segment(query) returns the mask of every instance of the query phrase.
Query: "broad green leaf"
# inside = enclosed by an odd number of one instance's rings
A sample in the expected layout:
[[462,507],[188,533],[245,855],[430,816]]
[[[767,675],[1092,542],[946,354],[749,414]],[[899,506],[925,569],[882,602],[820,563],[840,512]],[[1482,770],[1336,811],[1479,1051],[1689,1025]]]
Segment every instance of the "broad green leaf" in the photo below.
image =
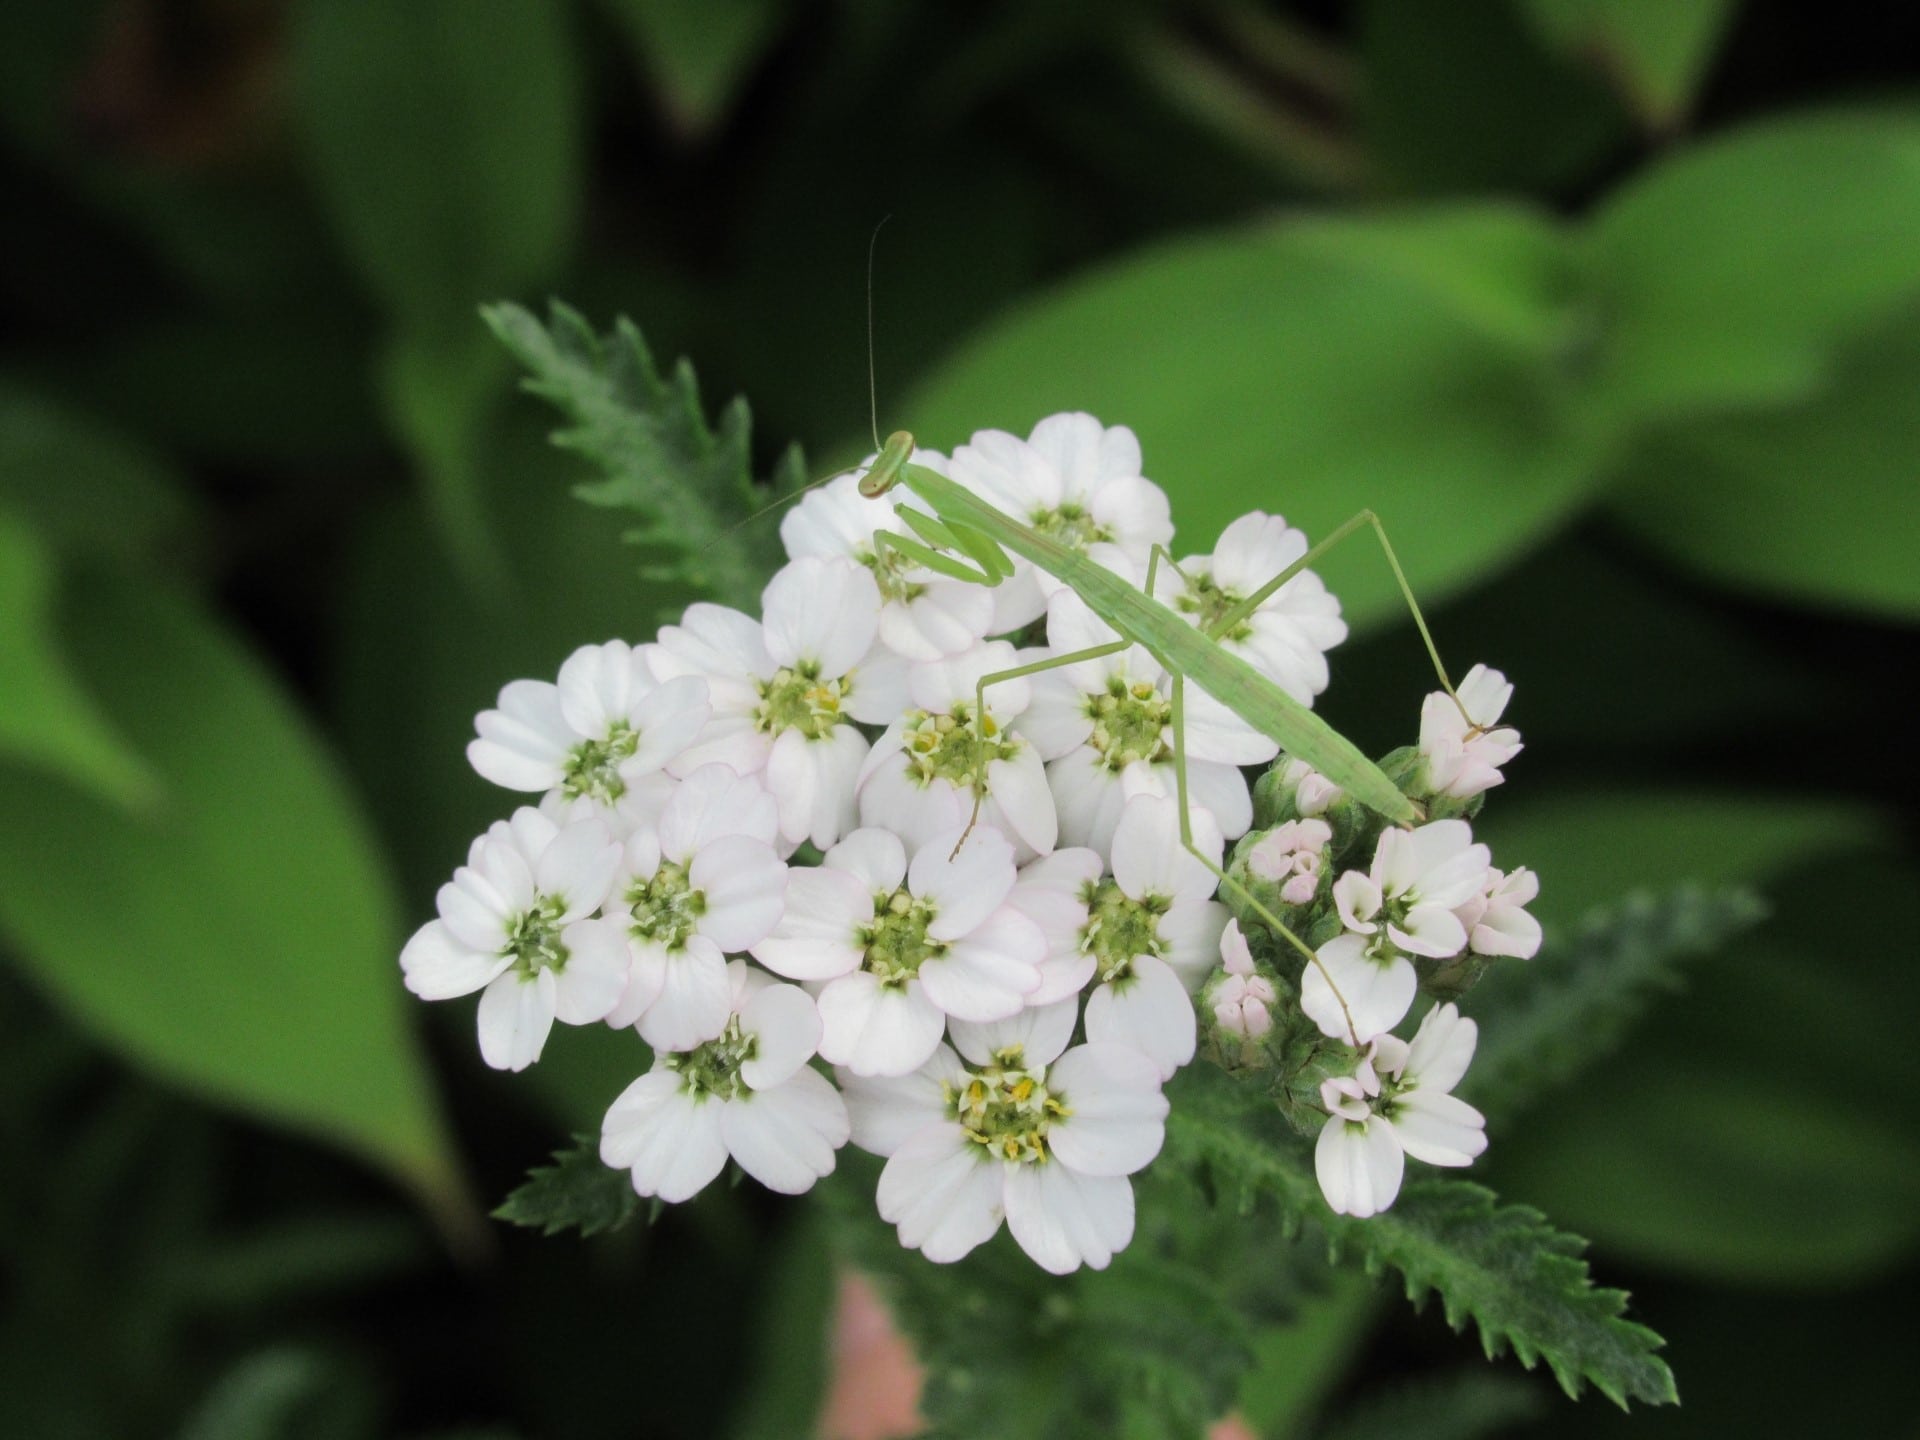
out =
[[1739,7],[1741,0],[1516,0],[1523,12],[1550,43],[1576,61],[1584,62],[1616,88],[1644,125],[1653,130],[1667,130],[1685,119],[1695,93]]
[[1920,311],[1907,310],[1894,322],[1847,346],[1800,404],[1664,426],[1631,451],[1620,467],[1621,487],[1611,500],[1612,514],[1680,566],[1764,595],[1913,622],[1920,621],[1920,568],[1914,546],[1920,534],[1920,405]]
[[1509,0],[1452,0],[1440,6],[1421,0],[1365,0],[1359,34],[1365,88],[1361,111],[1370,150],[1395,189],[1430,194],[1563,187],[1585,180],[1631,132],[1619,105],[1599,78],[1562,55],[1531,28]]
[[698,137],[721,123],[757,60],[778,36],[790,13],[788,0],[604,0],[606,7],[631,35],[636,51],[662,93],[672,117],[683,131]]
[[155,779],[144,762],[119,734],[69,668],[55,630],[54,604],[56,580],[52,557],[36,533],[0,509],[0,762],[21,761],[67,778],[117,806],[143,806],[155,799]]
[[581,187],[582,149],[579,84],[566,7],[541,0],[312,0],[301,7],[293,41],[301,120],[317,179],[343,243],[369,285],[395,314],[443,327],[485,299],[546,281],[571,245]]
[[53,552],[135,559],[183,546],[196,519],[178,478],[156,459],[91,418],[9,382],[0,379],[0,508],[31,524]]
[[[1581,505],[1593,476],[1594,440],[1570,391],[1560,236],[1545,218],[1514,208],[1474,207],[1365,220],[1309,221],[1242,229],[1154,249],[1074,281],[1001,317],[945,364],[903,413],[924,443],[948,449],[985,427],[1023,432],[1052,411],[1083,409],[1140,434],[1147,473],[1168,490],[1182,534],[1175,553],[1203,550],[1229,521],[1250,508],[1267,508],[1321,536],[1365,506],[1380,514],[1423,600],[1460,588],[1510,562]],[[1323,566],[1352,619],[1364,624],[1406,614],[1377,546],[1357,538]]]
[[1402,1273],[1408,1299],[1418,1304],[1437,1292],[1449,1324],[1458,1331],[1475,1324],[1489,1356],[1508,1349],[1529,1369],[1544,1359],[1567,1394],[1577,1397],[1589,1382],[1617,1403],[1671,1404],[1677,1399],[1671,1373],[1655,1353],[1662,1343],[1652,1331],[1624,1318],[1625,1293],[1594,1286],[1582,1258],[1586,1242],[1551,1228],[1539,1212],[1523,1206],[1503,1206],[1480,1185],[1456,1179],[1418,1178],[1406,1185],[1390,1211],[1362,1220],[1333,1214],[1320,1194],[1308,1143],[1284,1130],[1270,1101],[1209,1066],[1195,1066],[1179,1076],[1167,1128],[1167,1152],[1182,1161],[1207,1167],[1222,1193],[1238,1196],[1243,1213],[1261,1202],[1277,1205],[1282,1222],[1294,1228],[1309,1220],[1324,1233],[1336,1253],[1358,1259],[1372,1275],[1391,1267]]
[[1669,789],[1623,787],[1605,792],[1505,797],[1500,791],[1475,825],[1476,836],[1491,843],[1496,864],[1508,869],[1521,864],[1540,873],[1542,894],[1530,909],[1549,921],[1569,923],[1637,889],[1670,889],[1676,884],[1763,886],[1772,876],[1824,854],[1870,850],[1889,835],[1886,818],[1865,804],[1758,794],[1690,793]]
[[1913,867],[1868,857],[1823,860],[1809,853],[1782,875],[1773,920],[1695,970],[1688,994],[1663,999],[1622,1057],[1553,1096],[1525,1127],[1494,1156],[1503,1189],[1543,1204],[1618,1254],[1720,1283],[1821,1287],[1869,1278],[1920,1250],[1920,1126],[1902,1106],[1859,1106],[1859,1065],[1838,1057],[1861,1056],[1881,1093],[1903,1095],[1920,1085],[1920,1059],[1906,1037],[1920,1000],[1920,981],[1906,952],[1885,942],[1886,899],[1916,893]]
[[164,783],[164,804],[139,817],[116,813],[54,782],[0,770],[0,929],[41,984],[88,1027],[140,1066],[215,1100],[336,1143],[396,1173],[454,1222],[462,1206],[438,1108],[410,1031],[413,1004],[401,989],[396,958],[403,935],[384,860],[341,774],[270,675],[188,601],[153,585],[97,578],[76,589],[65,626],[78,667],[113,718],[138,740]]
[[1549,938],[1535,963],[1498,965],[1461,1005],[1480,1025],[1480,1042],[1461,1094],[1498,1122],[1565,1083],[1615,1049],[1646,1011],[1683,988],[1683,963],[1713,951],[1757,925],[1767,910],[1749,891],[1737,889],[1711,892],[1688,888],[1655,898],[1643,893],[1588,915],[1569,939]]
[[1590,227],[1590,257],[1602,325],[1597,379],[1611,406],[1621,415],[1663,416],[1776,402],[1803,396],[1817,383],[1836,346],[1920,296],[1920,111],[1890,107],[1775,119],[1680,153],[1641,174],[1609,201]]

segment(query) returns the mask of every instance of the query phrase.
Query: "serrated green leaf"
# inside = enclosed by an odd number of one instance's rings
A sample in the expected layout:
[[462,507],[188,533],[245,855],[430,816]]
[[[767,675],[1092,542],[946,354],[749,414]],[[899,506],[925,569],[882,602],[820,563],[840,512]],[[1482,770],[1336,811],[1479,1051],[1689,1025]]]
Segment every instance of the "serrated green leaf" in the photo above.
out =
[[135,737],[161,779],[163,802],[144,814],[117,813],[54,781],[0,769],[0,926],[25,969],[82,1023],[134,1063],[217,1101],[343,1146],[409,1182],[452,1225],[468,1218],[430,1082],[408,1026],[413,1013],[399,981],[396,957],[403,937],[383,855],[341,773],[270,675],[194,604],[155,584],[88,576],[66,608],[65,629],[77,667],[114,721]]
[[1684,962],[1708,953],[1757,924],[1767,911],[1758,897],[1743,889],[1706,890],[1691,887],[1659,896],[1642,894],[1588,915],[1564,944],[1551,936],[1533,961],[1498,965],[1461,1005],[1480,1023],[1480,1041],[1462,1095],[1491,1116],[1507,1117],[1618,1047],[1626,1031],[1660,997],[1681,988]]
[[1418,1304],[1436,1292],[1453,1329],[1475,1326],[1490,1357],[1509,1349],[1529,1369],[1544,1360],[1568,1394],[1577,1397],[1588,1382],[1620,1405],[1673,1403],[1677,1399],[1671,1373],[1655,1353],[1662,1343],[1651,1330],[1623,1318],[1626,1294],[1594,1286],[1583,1258],[1584,1240],[1552,1230],[1540,1213],[1524,1206],[1501,1206],[1490,1190],[1458,1179],[1421,1179],[1407,1185],[1388,1212],[1363,1220],[1334,1215],[1321,1195],[1306,1142],[1284,1132],[1270,1103],[1209,1066],[1194,1066],[1178,1077],[1167,1132],[1167,1154],[1210,1171],[1224,1194],[1250,1208],[1257,1199],[1275,1204],[1282,1224],[1292,1229],[1309,1220],[1325,1234],[1335,1254],[1357,1258],[1374,1275],[1389,1267],[1400,1271],[1408,1298]]
[[147,765],[118,733],[63,660],[55,632],[53,609],[55,576],[53,562],[36,533],[0,509],[0,760],[23,761],[74,781],[117,806],[141,806],[155,799],[156,781]]
[[571,1228],[585,1238],[624,1226],[642,1207],[627,1171],[611,1168],[600,1159],[597,1141],[587,1136],[576,1136],[573,1148],[554,1152],[554,1165],[533,1168],[525,1181],[493,1212],[494,1218],[554,1235]]
[[769,496],[752,483],[748,407],[738,398],[723,410],[717,427],[708,423],[691,366],[684,360],[663,376],[637,328],[623,319],[609,336],[599,336],[579,314],[555,302],[547,324],[516,304],[490,306],[483,314],[495,333],[530,373],[524,387],[552,403],[568,421],[553,440],[600,469],[603,478],[578,485],[576,494],[595,505],[636,511],[646,519],[629,536],[641,544],[676,552],[656,567],[663,573],[707,591],[727,603],[751,610],[782,556],[775,523],[741,524],[766,501],[790,493],[805,476],[797,452],[788,452]]
[[[924,443],[949,448],[983,427],[1023,432],[1049,412],[1084,409],[1140,435],[1147,472],[1170,493],[1183,550],[1204,548],[1227,523],[1251,508],[1273,509],[1320,537],[1367,506],[1380,514],[1423,601],[1461,587],[1509,562],[1580,507],[1598,476],[1594,435],[1572,383],[1577,330],[1564,238],[1550,219],[1519,207],[1486,205],[1361,219],[1313,220],[1233,229],[1136,254],[1009,310],[943,365],[902,414]],[[1376,547],[1355,540],[1320,567],[1359,625],[1405,616],[1405,605]]]
[[582,185],[580,90],[565,7],[538,0],[312,0],[298,8],[293,57],[302,101],[299,111],[318,182],[349,256],[392,313],[438,331],[490,295],[515,292],[548,279],[570,247]]

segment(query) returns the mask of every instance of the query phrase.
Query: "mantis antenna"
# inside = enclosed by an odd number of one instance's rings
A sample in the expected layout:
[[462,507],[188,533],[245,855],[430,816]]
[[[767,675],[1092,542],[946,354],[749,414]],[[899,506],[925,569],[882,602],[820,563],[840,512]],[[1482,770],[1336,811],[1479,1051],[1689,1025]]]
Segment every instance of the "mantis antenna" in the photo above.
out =
[[878,222],[870,236],[867,271],[866,299],[870,413],[870,422],[875,453],[884,449],[877,428],[877,385],[875,355],[875,333],[873,280],[878,237],[881,230],[891,218],[890,212]]

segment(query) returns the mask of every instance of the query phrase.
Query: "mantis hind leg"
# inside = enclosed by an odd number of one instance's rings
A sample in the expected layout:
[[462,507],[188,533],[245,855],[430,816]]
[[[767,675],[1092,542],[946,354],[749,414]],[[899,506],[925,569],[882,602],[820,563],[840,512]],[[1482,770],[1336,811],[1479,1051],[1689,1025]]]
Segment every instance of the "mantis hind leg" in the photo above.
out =
[[1447,672],[1427,622],[1378,516],[1371,510],[1360,511],[1251,594],[1235,604],[1204,631],[1210,638],[1219,639],[1248,617],[1290,581],[1339,544],[1363,528],[1371,528],[1418,631],[1442,690],[1448,695],[1473,731],[1482,728],[1462,703]]
[[[971,720],[979,747],[976,753],[984,755],[986,741],[992,738],[986,730],[989,718],[986,701],[986,691],[994,685],[1082,662],[1106,657],[1129,648],[1131,642],[1121,640],[1046,658],[1036,662],[982,675],[975,685],[975,709]],[[986,776],[983,762],[972,775],[970,782],[974,798],[970,817],[952,852],[956,856],[977,825],[986,792]]]
[[1228,890],[1320,972],[1339,1003],[1350,1041],[1359,1049],[1357,1031],[1345,998],[1313,949],[1258,900],[1249,890],[1197,846],[1193,839],[1185,737],[1184,696],[1184,677],[1176,673],[1172,678],[1171,723],[1180,840],[1182,847],[1208,870],[1224,889]]

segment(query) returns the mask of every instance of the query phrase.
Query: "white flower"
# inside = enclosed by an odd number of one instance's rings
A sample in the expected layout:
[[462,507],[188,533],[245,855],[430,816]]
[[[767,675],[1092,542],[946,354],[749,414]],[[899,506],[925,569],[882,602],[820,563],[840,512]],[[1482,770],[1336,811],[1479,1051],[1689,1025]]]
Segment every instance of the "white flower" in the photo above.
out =
[[[1197,1025],[1189,993],[1213,969],[1228,919],[1226,908],[1213,898],[1217,877],[1179,844],[1176,801],[1143,795],[1127,803],[1113,841],[1113,877],[1086,890],[1087,917],[1080,945],[1095,958],[1097,986],[1086,999],[1085,1024],[1089,1041],[1123,1043],[1150,1057],[1164,1081],[1194,1057]],[[1203,812],[1195,843],[1218,864],[1224,842]]]
[[1322,1099],[1330,1113],[1316,1146],[1316,1172],[1327,1203],[1337,1213],[1364,1218],[1388,1209],[1400,1190],[1405,1154],[1436,1166],[1464,1167],[1487,1149],[1483,1115],[1451,1094],[1472,1060],[1478,1028],[1449,1003],[1430,1011],[1409,1045],[1391,1036],[1379,1037],[1353,1077],[1340,1077],[1323,1082]]
[[1539,922],[1523,908],[1539,896],[1539,876],[1525,867],[1518,867],[1508,875],[1496,869],[1489,869],[1484,890],[1456,909],[1456,914],[1468,932],[1468,948],[1476,954],[1531,959],[1538,951],[1543,938]]
[[1134,1200],[1128,1176],[1148,1164],[1161,1149],[1167,1105],[1153,1062],[1125,1046],[1093,1042],[1066,1051],[1076,1015],[1070,999],[989,1025],[954,1024],[952,1050],[941,1044],[928,1064],[909,1077],[874,1080],[842,1074],[856,1144],[889,1158],[876,1193],[881,1217],[896,1226],[902,1244],[944,1264],[958,1259],[992,1236],[1004,1218],[1024,1251],[1049,1272],[1065,1275],[1083,1264],[1100,1270],[1133,1238]]
[[[1136,436],[1127,427],[1106,427],[1087,413],[1064,413],[1040,420],[1026,441],[998,430],[980,431],[954,453],[947,473],[1019,523],[1026,524],[1081,553],[1097,542],[1114,544],[1144,565],[1152,543],[1169,544],[1174,531],[1165,493],[1141,475],[1141,452]],[[991,634],[1015,630],[1037,618],[1063,582],[1018,560],[1015,575],[993,591],[997,606]]]
[[1289,905],[1304,905],[1311,902],[1318,892],[1321,875],[1321,863],[1332,840],[1332,828],[1320,819],[1298,819],[1285,822],[1262,835],[1249,849],[1246,863],[1250,874],[1280,886],[1282,899]]
[[[993,593],[986,586],[943,576],[905,560],[898,550],[876,551],[875,531],[911,534],[905,522],[895,520],[898,490],[873,498],[859,494],[859,480],[876,457],[870,456],[858,469],[808,493],[783,520],[779,529],[789,557],[846,557],[871,571],[881,598],[877,632],[883,645],[909,660],[926,661],[960,653],[979,642],[992,626],[995,608]],[[944,472],[945,460],[933,452],[915,450],[910,462]]]
[[426,1000],[440,1000],[484,990],[478,1009],[479,1042],[484,1061],[496,1069],[522,1070],[539,1058],[554,1020],[583,1025],[602,1019],[619,999],[626,969],[625,947],[584,918],[601,906],[621,855],[604,823],[589,818],[562,827],[532,807],[522,807],[472,842],[467,862],[438,893],[439,917],[413,934],[399,957],[408,990]]
[[[1240,655],[1300,703],[1309,705],[1328,685],[1329,674],[1324,652],[1345,639],[1348,629],[1340,617],[1340,603],[1311,570],[1293,576],[1254,611],[1217,638],[1218,644]],[[1209,633],[1227,613],[1301,558],[1309,548],[1306,536],[1279,517],[1255,511],[1238,518],[1222,533],[1211,556],[1183,557],[1176,572],[1163,564],[1155,575],[1155,594],[1199,628]]]
[[666,802],[656,824],[640,826],[628,840],[605,918],[594,923],[612,930],[631,958],[623,996],[606,1020],[615,1027],[633,1025],[656,1050],[685,1051],[720,1034],[729,1013],[726,953],[744,951],[769,933],[782,914],[788,871],[774,848],[778,809],[757,779],[716,763],[694,770]]
[[1451,818],[1408,830],[1389,828],[1381,833],[1370,873],[1347,871],[1334,883],[1333,894],[1346,932],[1322,945],[1302,975],[1300,1006],[1327,1035],[1359,1045],[1397,1025],[1412,1005],[1418,978],[1407,954],[1446,959],[1466,948],[1468,933],[1454,909],[1483,892],[1491,859],[1486,846],[1474,843],[1467,822]]
[[791,845],[807,840],[825,849],[854,824],[854,781],[868,752],[868,741],[853,722],[884,724],[896,718],[904,703],[904,672],[899,663],[872,649],[881,601],[873,576],[851,560],[809,557],[792,562],[777,573],[762,595],[765,626],[723,606],[693,605],[680,626],[664,627],[645,659],[660,676],[699,675],[708,680],[713,716],[706,730],[674,766],[680,774],[709,762],[725,763],[741,774],[764,772],[764,783],[778,804],[781,836]]
[[770,936],[751,948],[754,956],[775,973],[806,982],[825,982],[817,997],[823,1024],[821,1057],[863,1075],[903,1075],[923,1065],[938,1045],[949,1017],[982,1021],[1013,1015],[1038,986],[1047,943],[1038,926],[1007,903],[1016,877],[1011,843],[995,831],[977,829],[956,854],[959,827],[934,837],[909,859],[900,838],[882,829],[856,829],[829,852],[821,866],[791,872],[785,914]]
[[1271,1008],[1278,997],[1271,981],[1257,972],[1248,943],[1237,920],[1230,920],[1221,936],[1220,951],[1225,973],[1209,986],[1206,995],[1218,1026],[1222,1031],[1256,1041],[1272,1028]]
[[[1048,780],[1058,807],[1062,842],[1108,852],[1124,804],[1135,795],[1174,795],[1171,678],[1144,649],[1135,646],[1108,656],[1046,671],[1034,677],[1031,705],[1015,724],[1047,761]],[[1211,813],[1226,838],[1237,838],[1252,822],[1251,798],[1240,767],[1272,760],[1276,745],[1190,682],[1184,690],[1190,800]],[[1116,635],[1074,592],[1061,590],[1049,606],[1048,636],[1054,652],[1063,654],[1110,642]],[[1104,547],[1098,558],[1121,563],[1116,553]]]
[[984,675],[1017,667],[1020,658],[1010,644],[997,640],[948,659],[915,665],[907,674],[913,708],[893,722],[872,748],[856,784],[862,825],[887,827],[902,837],[909,849],[917,849],[933,836],[969,822],[979,796],[979,820],[1014,840],[1020,860],[1052,851],[1057,840],[1057,818],[1043,763],[1030,741],[1008,730],[1008,723],[1027,708],[1030,690],[1025,677],[999,683],[988,689],[985,717],[976,716],[977,684]]
[[514,681],[500,691],[497,707],[476,717],[477,738],[468,745],[468,760],[483,777],[512,790],[543,791],[562,801],[582,800],[610,808],[638,781],[655,774],[677,757],[705,726],[710,715],[706,684],[697,677],[684,677],[661,683],[649,671],[640,652],[617,640],[578,648],[561,667],[557,684],[531,680]]
[[821,1028],[812,1000],[798,987],[775,983],[737,959],[727,967],[728,1014],[720,1035],[689,1053],[659,1055],[652,1070],[631,1084],[612,1105],[603,1121],[600,1155],[606,1165],[630,1171],[636,1193],[675,1202],[689,1199],[720,1173],[729,1155],[750,1175],[772,1190],[789,1194],[803,1193],[835,1167],[835,1152],[849,1136],[848,1111],[833,1084],[809,1065]]
[[1427,764],[1427,784],[1434,793],[1465,800],[1503,782],[1502,767],[1523,749],[1518,731],[1511,727],[1494,728],[1510,700],[1514,689],[1501,672],[1476,664],[1457,688],[1458,703],[1443,691],[1429,693],[1423,701],[1419,745]]

